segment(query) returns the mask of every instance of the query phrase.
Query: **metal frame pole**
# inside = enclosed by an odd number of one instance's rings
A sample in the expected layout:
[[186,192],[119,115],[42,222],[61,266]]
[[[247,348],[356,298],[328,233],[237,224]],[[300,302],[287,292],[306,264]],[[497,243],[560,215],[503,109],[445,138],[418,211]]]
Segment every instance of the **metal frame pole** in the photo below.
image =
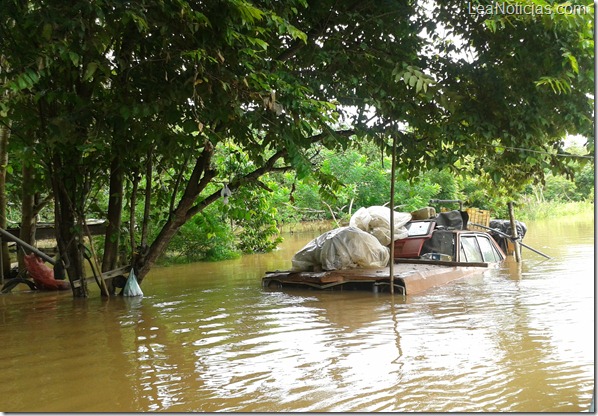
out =
[[390,281],[390,293],[394,296],[394,208],[395,204],[394,201],[395,189],[396,147],[396,135],[397,134],[393,135],[392,150],[391,173],[390,200],[390,261],[389,265]]

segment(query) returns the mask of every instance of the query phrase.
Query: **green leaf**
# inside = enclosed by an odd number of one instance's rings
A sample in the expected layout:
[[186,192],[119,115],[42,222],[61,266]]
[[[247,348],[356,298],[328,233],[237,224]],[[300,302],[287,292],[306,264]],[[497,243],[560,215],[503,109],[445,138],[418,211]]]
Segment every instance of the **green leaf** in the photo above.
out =
[[98,66],[97,62],[92,62],[87,65],[87,67],[83,78],[85,82],[86,81],[90,80],[98,67]]
[[287,31],[292,38],[301,40],[305,43],[307,43],[307,34],[304,32],[298,29],[294,26],[290,24],[287,24],[286,29],[287,27]]
[[268,43],[264,41],[261,39],[252,37],[248,37],[249,42],[260,47],[264,50],[266,50],[268,47]]
[[53,29],[52,24],[49,23],[45,23],[42,30],[42,38],[47,39],[45,40],[50,40],[52,35]]
[[492,33],[497,31],[497,28],[496,21],[492,19],[488,19],[484,21],[484,23]]
[[236,0],[232,2],[237,8],[241,16],[243,22],[247,24],[253,24],[257,20],[261,20],[264,14],[261,10],[257,8],[248,2],[241,0]]
[[574,72],[577,74],[579,73],[579,68],[577,60],[570,52],[566,52],[562,55],[566,58],[567,58]]
[[18,87],[22,90],[27,89],[29,85],[26,80],[24,74],[17,79]]
[[74,66],[77,67],[79,66],[80,56],[76,53],[72,51],[69,51],[69,57]]

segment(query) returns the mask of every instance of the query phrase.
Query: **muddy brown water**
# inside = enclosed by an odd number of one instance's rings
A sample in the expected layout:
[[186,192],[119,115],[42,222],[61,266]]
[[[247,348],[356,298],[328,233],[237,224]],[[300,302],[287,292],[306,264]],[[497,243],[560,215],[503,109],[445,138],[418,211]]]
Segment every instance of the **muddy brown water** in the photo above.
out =
[[289,234],[279,252],[248,256],[232,261],[205,263],[155,269],[143,283],[144,298],[101,298],[96,286],[88,299],[73,299],[69,293],[36,293],[20,290],[0,297],[0,412],[139,412],[146,411],[179,412],[401,411],[406,412],[574,412],[588,410],[594,386],[594,223],[591,217],[529,223],[525,243],[553,257],[551,261],[523,248],[523,263],[510,260],[502,267],[409,297],[351,291],[265,290],[259,283],[264,271],[289,268],[291,256],[318,233]]

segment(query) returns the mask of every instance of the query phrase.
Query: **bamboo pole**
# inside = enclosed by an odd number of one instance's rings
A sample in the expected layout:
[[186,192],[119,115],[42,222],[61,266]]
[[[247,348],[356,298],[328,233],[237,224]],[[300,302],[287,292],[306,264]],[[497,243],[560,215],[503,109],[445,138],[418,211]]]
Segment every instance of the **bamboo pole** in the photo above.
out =
[[[92,268],[92,272],[96,278],[96,282],[98,285],[102,296],[111,297],[105,281],[101,275],[102,273],[94,247],[91,234],[87,225],[85,219],[83,219],[83,225],[89,240],[91,255],[92,253],[93,262],[89,262]],[[96,277],[99,273],[99,279]]]
[[515,258],[517,262],[521,262],[521,252],[518,239],[518,233],[515,219],[514,214],[514,210],[513,206],[514,204],[512,201],[508,203],[508,207],[511,227],[514,247]]
[[396,135],[393,135],[392,151],[391,170],[390,202],[390,261],[389,265],[390,283],[390,291],[391,295],[394,295],[394,205],[395,185],[396,141]]

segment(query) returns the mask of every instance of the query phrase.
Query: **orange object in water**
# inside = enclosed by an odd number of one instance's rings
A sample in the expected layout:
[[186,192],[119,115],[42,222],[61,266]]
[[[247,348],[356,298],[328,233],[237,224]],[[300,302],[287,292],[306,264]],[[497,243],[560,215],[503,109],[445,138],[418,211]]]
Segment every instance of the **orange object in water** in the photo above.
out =
[[33,253],[30,254],[24,256],[24,260],[26,268],[29,274],[34,281],[39,290],[66,290],[70,289],[70,282],[54,279],[54,270],[45,265],[42,259]]

